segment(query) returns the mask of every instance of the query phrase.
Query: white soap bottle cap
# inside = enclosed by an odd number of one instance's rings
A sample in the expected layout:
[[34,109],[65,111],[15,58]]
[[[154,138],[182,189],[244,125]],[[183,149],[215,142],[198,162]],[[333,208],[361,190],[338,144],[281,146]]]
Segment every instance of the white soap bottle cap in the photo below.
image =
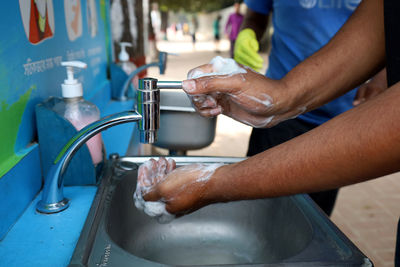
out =
[[67,73],[67,78],[61,86],[62,88],[62,96],[65,98],[69,98],[82,97],[83,95],[83,90],[82,85],[78,80],[74,78],[74,68],[86,69],[87,68],[87,64],[83,62],[79,61],[64,61],[66,62],[61,62],[61,65],[66,67]]
[[118,58],[120,62],[127,61],[129,61],[129,55],[126,50],[126,47],[132,47],[132,44],[127,42],[121,42],[120,44],[121,50],[119,54]]

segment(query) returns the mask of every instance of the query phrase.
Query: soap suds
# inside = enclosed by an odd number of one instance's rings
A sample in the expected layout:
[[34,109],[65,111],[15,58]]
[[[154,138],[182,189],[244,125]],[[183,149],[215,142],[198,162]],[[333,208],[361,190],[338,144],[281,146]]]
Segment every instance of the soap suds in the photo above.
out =
[[[211,64],[214,71],[210,73],[206,73],[201,70],[197,68],[189,72],[187,76],[188,79],[193,79],[208,76],[213,76],[217,75],[219,76],[224,75],[231,76],[235,74],[243,74],[248,72],[245,69],[239,66],[233,59],[229,58],[223,58],[220,56],[216,56],[211,60],[209,64]],[[211,95],[207,95],[203,94],[201,95],[189,95],[191,99],[192,103],[197,104],[201,108],[210,108],[214,109],[218,108],[218,110],[222,110],[222,108],[218,107],[216,97],[218,93]],[[210,115],[216,115],[221,114],[217,110],[213,110],[213,112],[210,112]]]
[[264,119],[256,119],[252,121],[251,121],[247,119],[241,118],[243,119],[238,119],[234,118],[237,120],[254,128],[263,128],[267,127],[269,123],[273,120],[274,116],[271,116]]
[[209,76],[222,75],[226,75],[231,76],[237,74],[243,73],[243,74],[248,72],[243,68],[238,65],[232,58],[223,58],[220,56],[216,56],[209,62],[213,67],[213,72],[207,73],[204,72],[199,69],[195,69],[189,72],[187,78],[189,79],[193,79],[201,77]]
[[[242,74],[247,73],[247,68],[241,68],[232,58],[224,58],[217,56],[211,60],[209,64],[211,64],[213,72],[207,74],[198,68],[193,70],[188,73],[188,79],[193,79],[207,76],[224,75],[228,77],[237,74]],[[249,106],[251,111],[263,113],[263,111],[267,111],[273,107],[273,100],[271,96],[265,93],[260,93],[256,96],[247,94],[243,92],[239,94],[226,93],[225,96],[229,97],[240,106]],[[202,95],[189,95],[194,106],[202,116],[215,116],[223,113],[223,109],[218,103],[217,98],[220,93],[219,91],[212,94]],[[225,114],[241,122],[256,128],[266,127],[274,118],[274,116],[263,118],[260,114],[259,118],[238,118],[237,114]],[[241,75],[243,80],[245,81],[245,77]],[[252,71],[254,70],[248,69],[248,70]]]
[[165,208],[166,204],[161,201],[146,201],[143,199],[143,195],[151,191],[154,185],[166,179],[167,174],[172,171],[176,167],[175,163],[172,159],[166,160],[165,158],[161,158],[157,161],[152,159],[145,162],[140,166],[139,171],[139,175],[135,192],[133,196],[135,205],[139,210],[142,210],[151,217],[155,217],[159,223],[167,223],[173,220],[175,216],[169,213]]
[[[143,210],[148,215],[156,218],[159,223],[167,223],[171,221],[175,218],[175,215],[169,213],[166,209],[166,203],[162,199],[158,201],[146,201],[143,199],[143,195],[153,190],[155,185],[167,179],[169,173],[175,170],[177,172],[185,172],[186,176],[192,173],[197,176],[196,180],[193,183],[205,184],[209,180],[216,170],[224,164],[194,164],[181,167],[179,169],[175,169],[176,165],[172,159],[166,160],[165,158],[161,158],[157,161],[152,159],[143,163],[139,169],[139,175],[135,192],[133,197],[135,205],[139,210]],[[188,184],[184,184],[179,190],[183,190]]]
[[[245,98],[247,99],[255,102],[262,105],[262,109],[269,108],[273,107],[272,100],[273,102],[272,97],[271,98],[268,94],[262,93],[261,92],[260,97],[253,96],[245,94],[241,94],[240,96],[232,94],[227,94],[234,99],[240,100],[240,102],[243,102],[243,99],[240,98]],[[255,107],[256,109],[260,109],[261,108]]]
[[155,217],[159,223],[163,223],[162,224],[171,222],[175,217],[174,215],[169,213],[166,209],[166,205],[164,202],[158,201],[146,201],[143,199],[142,192],[139,186],[138,186],[134,194],[134,201],[136,208],[143,211],[148,215],[151,217]]

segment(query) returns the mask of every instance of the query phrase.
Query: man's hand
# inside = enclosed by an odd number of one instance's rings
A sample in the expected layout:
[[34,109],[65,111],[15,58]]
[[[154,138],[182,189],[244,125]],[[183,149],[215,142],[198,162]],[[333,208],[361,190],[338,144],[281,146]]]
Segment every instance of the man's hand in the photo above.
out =
[[371,79],[359,87],[359,88],[354,99],[353,104],[355,106],[357,106],[366,101],[367,101],[381,93],[385,90],[387,89],[387,87],[386,68],[382,70]]
[[[183,88],[191,97],[195,108],[202,116],[211,117],[223,114],[228,116],[238,121],[257,128],[271,127],[282,121],[295,117],[305,112],[307,104],[303,100],[299,94],[290,91],[284,82],[270,79],[254,71],[249,68],[245,68],[247,72],[230,75],[216,75],[206,76],[194,79],[190,79],[183,82]],[[191,73],[211,73],[215,72],[212,64],[207,64],[194,69],[189,72],[188,77],[192,77]]]
[[215,173],[222,164],[194,164],[176,168],[175,162],[172,159],[168,160],[161,158],[157,161],[153,159],[140,166],[138,176],[138,187],[140,187],[145,201],[160,201],[165,202],[167,211],[172,214],[181,215],[194,211],[212,202],[210,186],[210,181]]
[[251,28],[246,28],[239,33],[235,43],[234,54],[234,59],[239,63],[252,68],[253,70],[259,71],[262,69],[264,61],[258,53],[259,48],[259,44],[257,40],[255,32]]

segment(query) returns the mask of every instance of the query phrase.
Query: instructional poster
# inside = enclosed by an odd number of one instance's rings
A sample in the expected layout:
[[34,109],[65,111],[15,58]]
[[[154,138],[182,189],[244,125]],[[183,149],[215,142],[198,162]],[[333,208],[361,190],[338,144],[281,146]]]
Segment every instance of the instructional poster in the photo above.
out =
[[0,134],[0,178],[19,162],[32,148],[36,143],[36,135],[34,106],[50,96],[61,96],[60,86],[66,75],[65,69],[60,65],[62,61],[79,60],[88,63],[88,68],[76,74],[79,80],[84,83],[84,96],[88,99],[102,89],[107,80],[106,71],[107,63],[105,39],[105,0],[21,0],[17,1],[4,1],[0,10],[0,28],[3,36],[0,41],[0,123],[2,127]]

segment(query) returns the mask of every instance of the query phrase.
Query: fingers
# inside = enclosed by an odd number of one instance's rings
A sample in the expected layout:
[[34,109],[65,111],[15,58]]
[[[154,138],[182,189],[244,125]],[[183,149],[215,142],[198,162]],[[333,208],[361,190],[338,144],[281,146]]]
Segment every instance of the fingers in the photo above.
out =
[[240,63],[249,67],[255,71],[257,71],[257,72],[261,70],[263,66],[263,62],[259,63],[252,61],[250,61],[248,60],[249,56],[245,55],[238,55],[236,58]]
[[201,75],[205,73],[211,73],[215,70],[213,70],[213,65],[211,64],[204,64],[189,71],[187,75],[187,79],[192,79],[197,78]]
[[[249,41],[249,45],[251,49],[252,52],[253,50],[256,54],[259,50],[259,44],[257,40],[253,39]],[[257,56],[259,56],[258,53]],[[260,58],[261,60],[261,57]]]
[[138,174],[138,185],[142,186],[143,187],[147,187],[151,186],[154,182],[154,180],[157,168],[157,163],[154,159],[150,159],[150,160],[146,162],[139,167]]
[[183,81],[182,87],[185,92],[190,95],[196,95],[216,93],[216,92],[221,93],[233,93],[239,90],[243,87],[243,84],[246,80],[244,75],[241,72],[240,74],[226,75],[218,75],[203,77],[195,79],[187,80]]
[[264,61],[260,55],[258,53],[259,48],[259,44],[256,38],[255,37],[253,38],[247,38],[247,40],[239,41],[236,42],[234,53],[234,58],[237,62],[247,66],[257,71],[261,70],[263,66],[263,61]]
[[214,96],[208,95],[193,95],[195,96],[191,97],[192,102],[196,109],[200,110],[206,108],[216,108],[217,106],[217,101]]
[[176,169],[176,163],[173,159],[169,158],[171,159],[168,159],[168,162],[167,173],[169,173]]
[[142,196],[145,201],[159,201],[161,197],[158,190],[152,190],[147,192]]
[[143,197],[146,201],[154,201],[159,200],[160,196],[159,195],[159,190],[157,190],[158,184],[166,179],[169,173],[173,171],[176,167],[176,162],[172,159],[167,160],[163,157],[159,157],[158,161],[151,159],[143,164],[139,167],[138,178],[138,189],[142,191]]
[[218,95],[214,94],[213,96],[209,95],[195,95],[191,97],[190,96],[193,105],[196,110],[201,116],[206,117],[214,117],[222,113],[222,108],[220,104],[219,106],[216,99]]
[[198,112],[201,116],[206,117],[214,117],[219,115],[223,113],[223,108],[221,106],[217,106],[217,107],[212,109],[208,109],[198,110]]
[[158,169],[157,178],[159,178],[155,181],[158,182],[164,178],[167,173],[167,166],[168,162],[167,161],[164,157],[160,157],[158,161],[157,160]]

